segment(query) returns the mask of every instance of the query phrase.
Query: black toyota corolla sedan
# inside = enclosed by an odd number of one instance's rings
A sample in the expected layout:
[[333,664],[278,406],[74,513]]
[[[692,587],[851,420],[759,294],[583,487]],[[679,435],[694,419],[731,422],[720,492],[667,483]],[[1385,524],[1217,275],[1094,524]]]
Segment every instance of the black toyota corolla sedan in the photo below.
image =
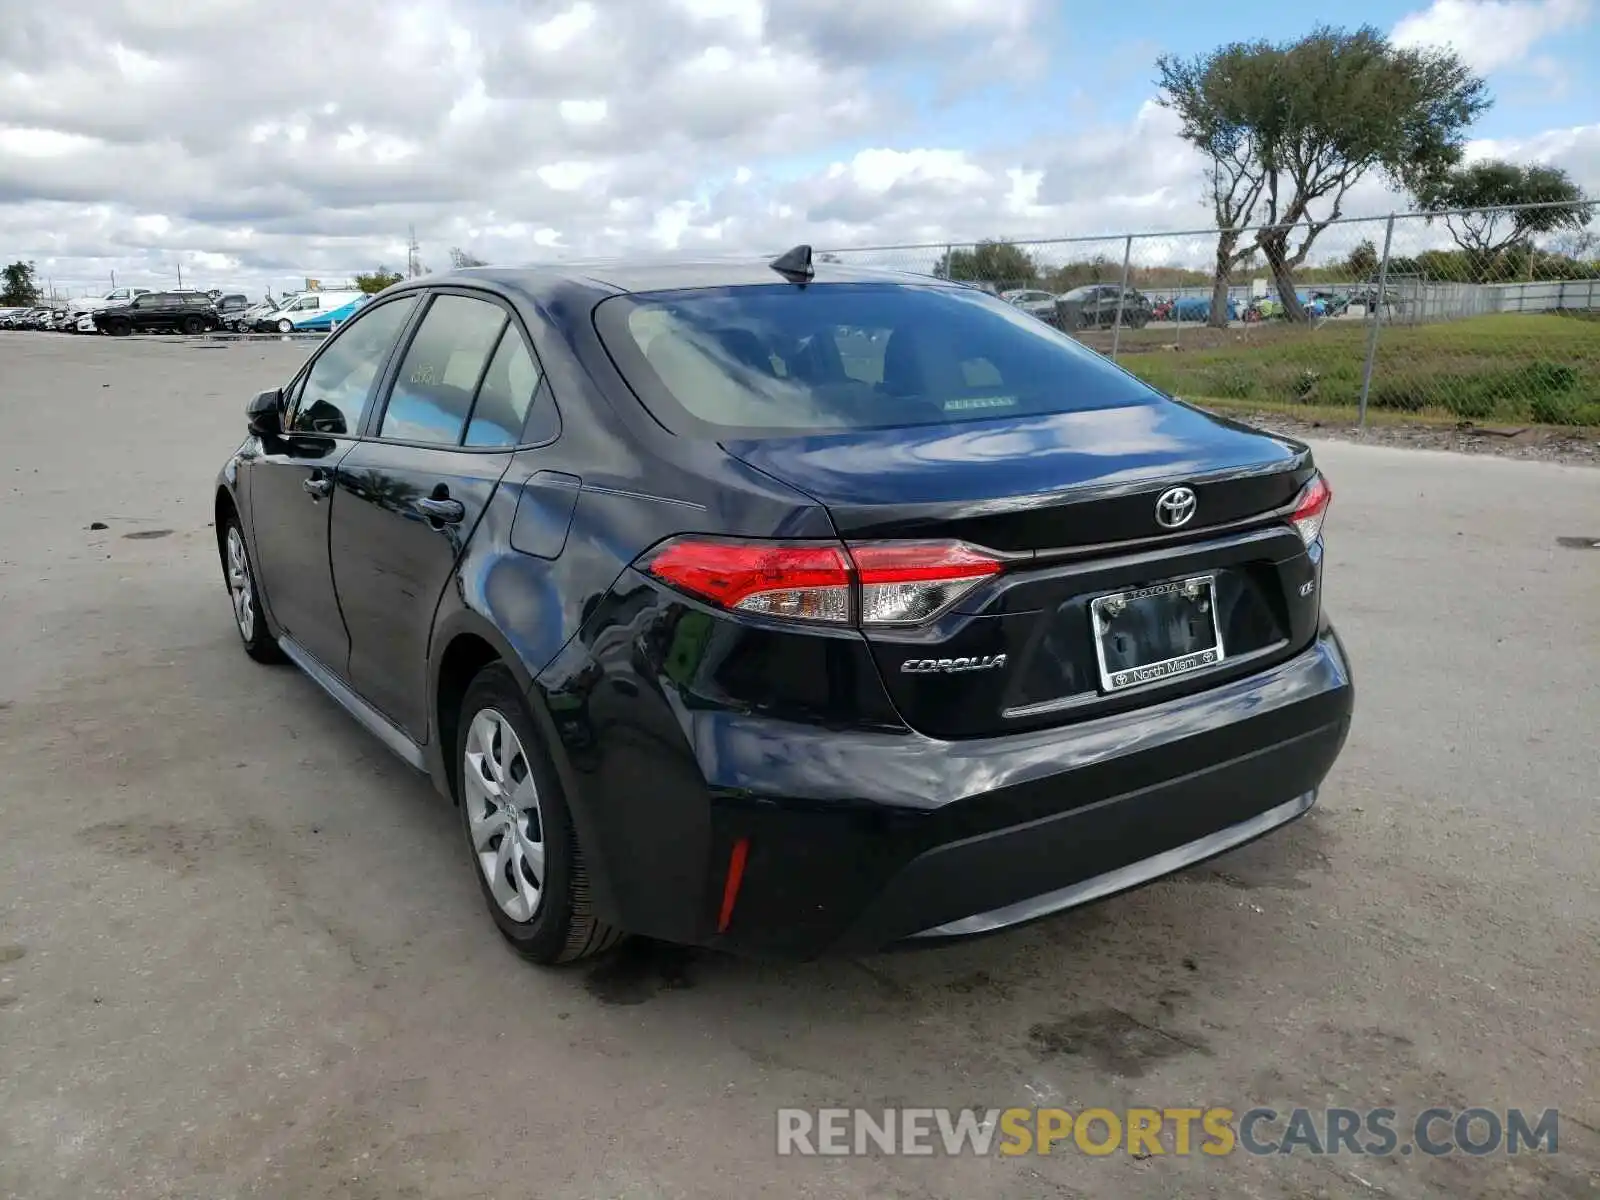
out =
[[459,807],[468,856],[498,928],[527,958],[550,964],[601,951],[625,932],[755,954],[802,956],[985,933],[1103,898],[1253,840],[1307,812],[1345,739],[1354,696],[1345,653],[1321,610],[1322,525],[1332,495],[1306,446],[1223,420],[1164,396],[1030,315],[962,284],[817,262],[803,246],[772,262],[465,270],[393,286],[325,341],[293,379],[249,403],[247,438],[222,469],[215,497],[219,549],[239,631],[253,659],[288,658]]

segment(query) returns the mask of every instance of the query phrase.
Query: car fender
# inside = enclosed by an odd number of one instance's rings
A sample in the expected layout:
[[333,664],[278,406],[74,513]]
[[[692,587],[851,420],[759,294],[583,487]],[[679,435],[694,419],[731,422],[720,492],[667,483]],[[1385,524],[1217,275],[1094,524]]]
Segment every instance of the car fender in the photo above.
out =
[[[542,738],[559,781],[579,842],[584,847],[591,891],[597,912],[612,919],[617,911],[599,820],[576,776],[567,753],[564,738],[552,714],[549,697],[521,657],[491,619],[461,603],[458,591],[451,588],[436,620],[431,642],[429,671],[430,725],[437,725],[441,668],[450,646],[465,634],[487,642],[514,678]],[[423,748],[429,775],[437,791],[454,803],[456,799],[452,777],[454,747],[446,746],[440,730],[432,727],[428,745]]]

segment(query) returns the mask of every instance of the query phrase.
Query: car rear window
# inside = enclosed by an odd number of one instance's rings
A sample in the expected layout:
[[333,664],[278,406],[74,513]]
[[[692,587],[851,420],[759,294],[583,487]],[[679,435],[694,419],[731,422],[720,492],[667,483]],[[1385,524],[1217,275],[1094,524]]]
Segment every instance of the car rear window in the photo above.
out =
[[759,285],[634,294],[607,299],[596,309],[596,326],[627,380],[659,421],[681,433],[737,431],[740,435],[926,425],[1158,402],[1159,394],[1099,356],[1012,305],[971,289],[900,283]]

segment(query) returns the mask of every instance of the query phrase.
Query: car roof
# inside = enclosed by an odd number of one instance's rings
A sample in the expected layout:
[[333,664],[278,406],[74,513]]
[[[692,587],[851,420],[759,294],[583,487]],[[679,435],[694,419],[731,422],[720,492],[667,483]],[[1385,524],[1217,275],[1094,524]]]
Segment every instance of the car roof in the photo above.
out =
[[[422,287],[485,286],[519,293],[536,300],[575,288],[592,292],[596,301],[607,295],[692,289],[783,284],[786,278],[771,267],[771,258],[655,261],[645,260],[603,260],[575,261],[514,267],[474,267],[420,277],[394,285],[395,292]],[[930,275],[828,262],[819,258],[814,261],[814,275],[806,286],[844,283],[891,282],[964,288],[968,285],[942,280]]]

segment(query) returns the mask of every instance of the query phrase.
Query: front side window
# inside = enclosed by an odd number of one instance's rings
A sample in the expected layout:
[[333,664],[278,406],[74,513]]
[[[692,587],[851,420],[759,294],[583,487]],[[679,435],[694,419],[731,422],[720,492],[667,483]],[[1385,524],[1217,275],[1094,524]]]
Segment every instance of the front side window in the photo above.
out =
[[596,310],[596,326],[635,392],[665,425],[680,432],[798,433],[858,428],[916,426],[1001,417],[1016,417],[1159,402],[1160,394],[1099,356],[1012,305],[967,288],[893,283],[758,285],[625,295],[603,300]]
[[312,364],[299,391],[289,425],[291,433],[356,434],[366,398],[416,304],[416,296],[406,296],[368,310],[345,325]]
[[395,379],[379,432],[380,437],[447,445],[459,445],[479,380],[507,321],[505,312],[494,303],[446,293],[433,301],[406,351]]

